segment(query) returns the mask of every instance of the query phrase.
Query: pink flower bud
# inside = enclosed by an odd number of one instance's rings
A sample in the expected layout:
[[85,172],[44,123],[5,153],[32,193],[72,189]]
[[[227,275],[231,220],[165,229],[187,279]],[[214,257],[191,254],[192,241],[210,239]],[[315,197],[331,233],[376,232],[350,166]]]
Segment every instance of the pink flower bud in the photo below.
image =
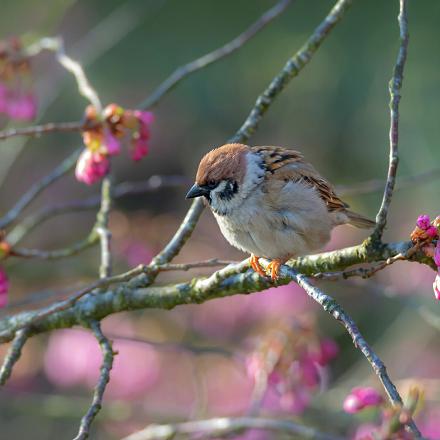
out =
[[436,300],[440,300],[440,273],[437,273],[436,277],[433,284],[434,295],[436,299]]
[[313,354],[313,359],[318,363],[323,366],[327,365],[327,364],[337,356],[339,352],[339,347],[332,339],[326,338],[320,342],[320,346],[318,352]]
[[11,119],[22,120],[31,120],[35,118],[37,109],[36,101],[35,97],[31,92],[26,94],[11,94],[8,101],[7,105],[6,112]]
[[93,152],[86,148],[81,154],[79,158],[76,166],[75,175],[78,181],[80,181],[90,185],[102,179],[109,172],[110,164],[109,160],[107,156],[97,152]]
[[104,144],[107,152],[109,156],[118,155],[120,152],[120,143],[119,141],[110,131],[106,130],[104,136]]
[[154,122],[154,115],[152,112],[136,110],[133,112],[134,116],[138,119],[141,124],[147,126],[152,125],[150,124]]
[[348,413],[356,413],[362,410],[367,407],[372,406],[378,406],[383,402],[383,398],[378,391],[373,388],[369,387],[356,387],[358,388],[353,388],[349,395],[345,399],[343,405],[344,410]]
[[440,240],[438,240],[435,248],[433,258],[435,263],[439,268],[440,266]]
[[6,307],[8,300],[9,281],[8,278],[4,269],[0,267],[0,308]]
[[131,150],[131,156],[134,161],[138,161],[148,154],[148,142],[141,137],[139,137],[135,139],[134,138],[132,144],[133,146]]
[[438,235],[438,231],[437,227],[431,225],[426,229],[426,233],[429,237],[434,238],[436,238]]
[[418,227],[424,230],[426,230],[429,228],[430,224],[430,219],[429,215],[420,215],[418,218],[416,223]]

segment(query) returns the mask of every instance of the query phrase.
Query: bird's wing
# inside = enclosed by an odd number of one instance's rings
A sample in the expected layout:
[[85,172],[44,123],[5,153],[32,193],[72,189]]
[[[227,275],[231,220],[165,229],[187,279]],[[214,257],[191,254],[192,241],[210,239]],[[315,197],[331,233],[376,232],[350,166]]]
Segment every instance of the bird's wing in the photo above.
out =
[[330,183],[325,180],[314,168],[312,165],[304,161],[303,155],[297,151],[273,146],[265,146],[261,147],[255,147],[254,150],[263,157],[266,167],[266,172],[272,179],[290,181],[300,181],[316,189],[319,195],[325,203],[329,212],[338,211],[345,211],[348,205],[339,198],[336,194]]

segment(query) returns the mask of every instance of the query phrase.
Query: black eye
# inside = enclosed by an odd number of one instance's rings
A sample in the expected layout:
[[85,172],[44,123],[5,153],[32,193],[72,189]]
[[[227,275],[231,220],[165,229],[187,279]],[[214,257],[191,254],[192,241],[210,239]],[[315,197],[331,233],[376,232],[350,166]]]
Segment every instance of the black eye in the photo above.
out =
[[214,189],[217,185],[217,182],[213,180],[209,180],[207,183],[207,187],[210,189]]

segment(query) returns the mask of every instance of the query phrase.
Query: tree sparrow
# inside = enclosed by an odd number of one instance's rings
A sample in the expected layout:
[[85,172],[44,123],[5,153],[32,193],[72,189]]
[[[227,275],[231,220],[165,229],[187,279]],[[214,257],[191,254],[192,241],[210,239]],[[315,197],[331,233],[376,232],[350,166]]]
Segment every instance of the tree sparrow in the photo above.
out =
[[339,199],[331,185],[316,171],[312,165],[304,161],[302,154],[293,150],[272,146],[252,147],[241,144],[226,144],[207,153],[202,159],[199,165],[195,183],[187,194],[186,198],[205,196],[224,236],[231,245],[251,254],[250,263],[253,269],[262,276],[266,275],[259,263],[259,256],[271,259],[268,269],[274,281],[278,278],[279,268],[290,258],[308,254],[323,247],[329,241],[331,231],[336,225],[349,224],[359,228],[371,228],[376,224],[363,216],[347,209],[348,205]]

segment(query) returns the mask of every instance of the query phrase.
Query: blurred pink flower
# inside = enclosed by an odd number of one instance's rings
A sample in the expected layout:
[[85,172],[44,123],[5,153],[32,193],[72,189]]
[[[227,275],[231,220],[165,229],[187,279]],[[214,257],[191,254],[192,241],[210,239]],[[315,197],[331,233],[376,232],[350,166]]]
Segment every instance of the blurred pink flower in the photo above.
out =
[[[54,385],[62,387],[70,387],[78,385],[95,386],[98,379],[102,356],[98,343],[91,333],[80,330],[60,330],[50,336],[48,347],[44,359],[44,370],[48,378]],[[113,349],[119,353],[115,357],[110,381],[106,390],[106,397],[121,399],[133,399],[143,396],[148,389],[157,381],[161,370],[159,357],[155,350],[148,345],[124,340],[116,340],[113,345]]]
[[139,124],[138,130],[133,133],[132,138],[132,145],[131,156],[134,161],[138,161],[148,154],[148,143],[150,136],[150,126],[154,120],[154,116],[152,112],[135,110],[133,113]]
[[440,266],[440,240],[438,240],[435,248],[433,258],[435,263],[439,268]]
[[433,285],[434,297],[435,295],[436,300],[440,300],[440,271],[438,271],[435,278]]
[[76,166],[75,175],[78,181],[80,181],[90,185],[102,179],[106,175],[108,174],[110,168],[110,164],[109,160],[107,156],[97,152],[93,152],[89,149],[85,149],[81,154],[79,158]]
[[374,434],[377,434],[379,427],[371,423],[365,423],[363,424],[362,424],[357,428],[352,440],[373,440],[375,439]]
[[153,250],[146,245],[139,242],[132,240],[134,241],[128,241],[120,247],[120,252],[126,259],[129,266],[132,267],[136,266],[140,264],[146,264],[150,263],[154,255]]
[[378,391],[371,387],[358,387],[352,389],[350,393],[345,399],[343,405],[344,411],[351,414],[356,413],[362,410],[367,407],[372,406],[378,406],[383,402],[383,398]]
[[325,366],[339,354],[339,348],[335,341],[329,338],[326,338],[319,342],[320,344],[318,352],[311,353],[311,358],[316,362],[322,366]]
[[20,91],[16,92],[10,91],[7,96],[7,99],[5,111],[11,119],[22,120],[31,120],[35,118],[37,110],[36,98],[31,92],[23,93]]
[[8,300],[9,281],[6,273],[2,267],[0,267],[0,308],[7,306]]
[[417,422],[425,438],[435,440],[440,438],[440,408],[435,408],[429,410],[424,414],[422,422]]
[[430,219],[429,215],[420,215],[417,220],[416,222],[417,226],[421,229],[426,230],[430,227]]
[[437,227],[433,226],[429,226],[426,230],[426,234],[430,237],[433,238],[437,237],[438,233],[438,231]]
[[112,134],[109,130],[105,130],[104,135],[104,144],[107,154],[111,156],[119,154],[121,150],[120,146],[120,142],[117,137]]

